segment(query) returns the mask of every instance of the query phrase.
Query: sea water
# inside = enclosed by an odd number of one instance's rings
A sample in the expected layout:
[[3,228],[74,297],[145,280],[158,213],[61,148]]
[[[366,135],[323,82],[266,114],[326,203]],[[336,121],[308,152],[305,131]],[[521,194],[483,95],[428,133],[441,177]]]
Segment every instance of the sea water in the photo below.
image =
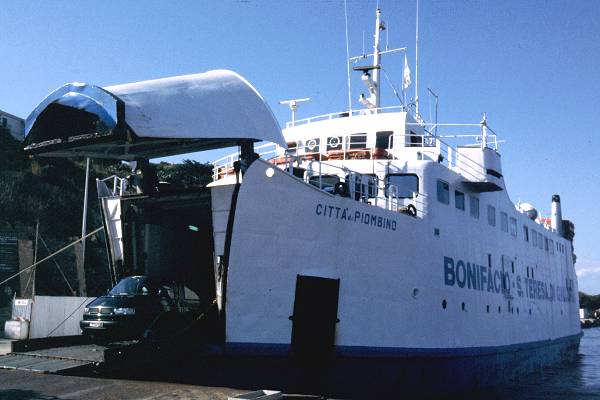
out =
[[581,340],[579,353],[574,363],[568,363],[546,368],[527,377],[517,385],[501,389],[497,395],[489,397],[501,400],[515,399],[520,400],[575,400],[600,399],[600,328],[591,328],[583,331],[584,335]]

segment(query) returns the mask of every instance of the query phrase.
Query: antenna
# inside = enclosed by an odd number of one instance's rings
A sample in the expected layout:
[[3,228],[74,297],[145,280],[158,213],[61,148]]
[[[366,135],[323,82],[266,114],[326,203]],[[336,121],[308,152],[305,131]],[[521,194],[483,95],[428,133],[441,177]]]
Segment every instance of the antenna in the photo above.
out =
[[385,26],[381,20],[381,10],[377,7],[376,14],[375,39],[373,54],[373,77],[372,82],[374,85],[374,90],[371,95],[371,102],[374,108],[376,109],[380,107],[380,79],[379,75],[380,63],[381,58],[379,46],[380,46],[380,31],[385,30]]
[[349,116],[353,115],[352,114],[352,106],[351,83],[350,61],[349,50],[349,44],[348,25],[347,6],[347,2],[348,1],[344,0],[345,24],[346,48],[346,52],[347,74],[348,98],[348,104]]
[[291,121],[293,127],[295,124],[295,115],[298,108],[298,104],[301,103],[310,101],[310,98],[302,98],[298,99],[295,99],[279,101],[279,104],[286,105],[288,105],[291,111],[292,116],[292,120]]
[[419,0],[416,0],[416,36],[415,41],[416,39],[415,46],[415,97],[416,115],[418,121],[420,118],[419,108],[418,85],[418,48],[419,26]]

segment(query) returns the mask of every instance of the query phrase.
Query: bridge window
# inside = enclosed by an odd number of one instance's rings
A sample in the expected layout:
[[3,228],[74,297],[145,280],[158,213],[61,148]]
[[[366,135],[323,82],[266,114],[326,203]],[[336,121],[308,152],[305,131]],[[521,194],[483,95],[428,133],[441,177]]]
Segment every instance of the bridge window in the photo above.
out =
[[548,253],[549,249],[549,239],[546,237],[544,237],[544,248]]
[[449,205],[449,184],[446,182],[441,180],[437,180],[437,200],[442,203],[445,204]]
[[554,243],[552,239],[549,239],[549,249],[551,254],[554,254]]
[[488,205],[487,210],[488,224],[491,226],[496,226],[496,210],[494,206]]
[[406,141],[406,146],[409,147],[420,147],[422,146],[423,136],[415,133],[416,132],[411,131],[410,132],[407,136]]
[[512,236],[517,237],[517,222],[515,218],[511,217],[510,220],[510,232]]
[[479,198],[472,195],[469,196],[470,209],[470,213],[471,217],[478,219],[479,219]]
[[350,149],[362,149],[367,148],[367,134],[365,133],[357,133],[349,136],[349,140],[348,147]]
[[342,136],[336,136],[332,137],[327,138],[327,151],[331,151],[342,150],[343,140]]
[[393,148],[393,132],[391,131],[379,131],[381,132],[376,132],[376,142],[375,147],[380,148],[389,149]]
[[524,240],[527,242],[529,242],[529,228],[525,225],[523,225],[524,236]]
[[537,240],[538,238],[537,233],[536,231],[532,229],[532,245],[535,247],[537,247]]
[[312,139],[306,140],[305,145],[305,152],[308,153],[317,153],[319,152],[320,144],[320,140],[319,138],[316,138]]
[[501,230],[504,232],[508,232],[508,217],[507,213],[503,212],[500,213],[501,221]]
[[[419,193],[419,177],[415,174],[391,174],[386,176],[386,196],[390,196],[400,198],[412,198],[414,193]],[[394,188],[390,190],[390,186],[394,186]]]
[[465,209],[465,197],[464,193],[457,190],[455,190],[455,206],[456,208],[464,211]]
[[541,249],[545,248],[544,247],[544,241],[543,239],[544,237],[542,233],[538,233],[538,247]]
[[6,129],[7,125],[7,119],[6,117],[2,117],[1,119],[1,123],[2,127],[5,127]]

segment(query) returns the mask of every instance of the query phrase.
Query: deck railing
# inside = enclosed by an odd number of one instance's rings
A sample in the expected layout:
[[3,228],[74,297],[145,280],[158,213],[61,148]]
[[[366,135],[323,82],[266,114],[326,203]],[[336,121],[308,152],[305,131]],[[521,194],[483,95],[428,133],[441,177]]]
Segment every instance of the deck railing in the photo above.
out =
[[286,123],[286,128],[307,124],[320,121],[351,117],[353,116],[366,115],[386,113],[403,111],[403,106],[391,106],[389,107],[385,107],[370,109],[365,109],[346,111],[330,113],[316,116],[308,118],[291,121]]

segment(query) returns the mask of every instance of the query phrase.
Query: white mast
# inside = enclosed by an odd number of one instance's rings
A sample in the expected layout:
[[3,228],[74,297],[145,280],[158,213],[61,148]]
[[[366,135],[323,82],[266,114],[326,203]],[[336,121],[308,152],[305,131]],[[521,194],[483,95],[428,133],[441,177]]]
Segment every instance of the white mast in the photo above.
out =
[[374,90],[371,97],[371,102],[375,108],[380,108],[380,70],[379,72],[380,64],[380,51],[379,47],[380,41],[380,31],[386,29],[381,21],[381,10],[377,7],[376,14],[376,25],[374,41],[373,64],[373,82]]
[[346,0],[344,0],[345,22],[346,49],[347,78],[348,94],[348,106],[349,116],[353,115],[352,114],[352,106],[351,83],[350,63],[349,46],[348,26],[347,5]]
[[374,38],[373,54],[364,54],[360,56],[350,58],[348,62],[355,62],[373,56],[373,64],[370,66],[356,66],[352,68],[356,71],[362,71],[361,79],[369,91],[369,96],[367,99],[363,93],[359,96],[359,102],[374,112],[380,107],[380,80],[381,58],[383,54],[393,53],[401,51],[406,51],[405,47],[382,51],[379,49],[381,36],[380,32],[386,29],[385,25],[381,20],[381,11],[378,7],[376,10],[376,26]]
[[416,0],[416,31],[415,54],[415,106],[416,116],[417,120],[420,120],[419,108],[418,85],[418,48],[419,26],[419,19],[418,15],[419,9],[419,0]]

